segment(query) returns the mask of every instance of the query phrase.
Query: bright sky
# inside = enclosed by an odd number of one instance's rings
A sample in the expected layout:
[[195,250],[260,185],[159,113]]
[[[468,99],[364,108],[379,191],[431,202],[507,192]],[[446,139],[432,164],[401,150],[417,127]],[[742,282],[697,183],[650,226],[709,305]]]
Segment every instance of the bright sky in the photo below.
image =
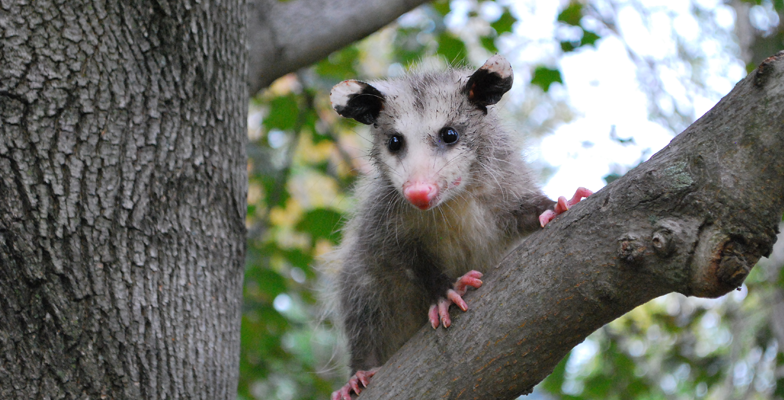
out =
[[[626,166],[636,165],[643,156],[643,152],[649,156],[666,145],[672,138],[670,131],[648,120],[646,96],[639,90],[634,71],[635,67],[627,58],[623,46],[617,38],[610,37],[600,42],[596,51],[587,51],[575,56],[566,57],[561,63],[564,82],[568,89],[570,102],[580,116],[572,122],[561,126],[552,134],[542,139],[540,155],[546,162],[558,168],[557,173],[549,180],[544,188],[546,194],[552,198],[562,195],[570,196],[577,186],[584,186],[595,191],[604,186],[603,177],[610,173],[613,165]],[[622,144],[609,138],[613,129],[619,138],[634,138],[634,144]]]
[[[571,195],[579,185],[596,191],[604,186],[603,177],[613,172],[624,172],[664,147],[674,136],[669,129],[649,120],[647,96],[641,91],[635,64],[631,60],[623,42],[616,36],[604,35],[595,48],[589,47],[565,56],[558,61],[565,85],[554,89],[563,91],[577,117],[569,123],[561,125],[553,133],[542,140],[540,148],[531,150],[527,155],[532,162],[539,159],[557,168],[557,173],[546,183],[544,190],[548,196]],[[658,1],[640,1],[650,13],[647,25],[631,6],[618,6],[618,27],[628,45],[641,55],[654,60],[662,60],[677,54],[673,30],[686,42],[698,42],[705,61],[701,71],[712,93],[693,93],[679,83],[678,78],[691,74],[690,65],[667,65],[661,74],[665,89],[673,96],[673,100],[661,99],[664,110],[677,108],[699,116],[705,113],[745,75],[744,67],[734,54],[729,54],[722,37],[707,38],[689,9],[696,5],[711,9],[714,27],[726,30],[734,25],[735,13],[720,0]],[[559,29],[552,25],[561,2],[509,2],[518,18],[513,37],[501,41],[501,53],[510,58],[518,73],[549,60],[557,61],[552,43],[552,31]],[[613,131],[616,136],[623,139],[633,138],[634,144],[621,144],[609,138]]]

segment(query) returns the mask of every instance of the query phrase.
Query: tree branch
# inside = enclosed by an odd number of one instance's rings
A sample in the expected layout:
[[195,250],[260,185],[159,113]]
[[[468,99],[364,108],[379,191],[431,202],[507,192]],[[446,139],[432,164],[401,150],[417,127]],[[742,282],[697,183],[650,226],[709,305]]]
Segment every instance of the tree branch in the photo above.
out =
[[453,324],[448,330],[423,327],[378,373],[360,399],[509,399],[529,392],[552,371],[565,354],[598,328],[651,299],[670,292],[703,297],[718,297],[738,287],[761,256],[769,255],[784,206],[784,51],[767,60],[706,114],[652,158],[570,210],[540,232],[535,233],[486,276],[483,287],[468,296],[469,312],[452,312]]
[[425,0],[294,0],[285,2],[277,0],[253,0],[248,4],[249,14],[248,36],[250,52],[249,63],[249,84],[251,95],[267,86],[280,76],[311,64],[325,57],[332,52],[373,33],[394,20],[404,13],[424,3]]

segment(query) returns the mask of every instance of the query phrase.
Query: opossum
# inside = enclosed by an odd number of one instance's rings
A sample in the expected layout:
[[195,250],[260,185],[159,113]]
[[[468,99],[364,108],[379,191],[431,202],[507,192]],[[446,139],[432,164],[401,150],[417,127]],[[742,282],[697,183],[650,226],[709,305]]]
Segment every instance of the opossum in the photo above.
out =
[[333,394],[331,398],[349,400],[352,391],[358,394],[381,365],[428,321],[433,328],[450,326],[449,306],[453,303],[465,312],[469,307],[462,298],[468,288],[480,288],[482,273],[492,267],[525,236],[545,225],[556,216],[592,192],[580,187],[570,201],[562,197],[556,202],[543,195],[522,157],[521,142],[500,123],[494,106],[513,85],[512,65],[503,57],[496,54],[477,70],[455,69],[435,73],[415,72],[403,77],[367,83],[351,79],[337,84],[330,93],[333,108],[341,115],[371,126],[372,145],[370,155],[374,172],[359,179],[355,192],[357,207],[343,229],[343,241],[332,256],[339,268],[336,284],[339,304],[339,315],[348,341],[352,376],[347,384]]

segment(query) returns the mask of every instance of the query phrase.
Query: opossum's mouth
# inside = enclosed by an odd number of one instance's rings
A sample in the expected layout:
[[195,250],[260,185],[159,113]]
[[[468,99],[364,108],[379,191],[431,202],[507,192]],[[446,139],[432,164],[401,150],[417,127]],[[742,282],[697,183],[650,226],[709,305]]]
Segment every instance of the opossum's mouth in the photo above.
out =
[[408,202],[421,210],[427,210],[432,206],[436,199],[439,190],[433,185],[413,184],[403,188],[404,195]]
[[408,182],[403,185],[403,193],[408,202],[422,211],[426,211],[435,207],[441,203],[442,195],[446,190],[454,188],[460,185],[462,179],[458,177],[454,182],[443,191],[440,188],[438,184],[430,182]]
[[431,205],[429,203],[425,204],[419,203],[421,204],[413,204],[412,202],[413,205],[423,211],[426,211],[430,209],[431,207]]
[[439,192],[438,185],[432,182],[414,181],[416,182],[406,182],[403,186],[403,194],[407,201],[421,210],[427,210],[437,203],[437,199]]

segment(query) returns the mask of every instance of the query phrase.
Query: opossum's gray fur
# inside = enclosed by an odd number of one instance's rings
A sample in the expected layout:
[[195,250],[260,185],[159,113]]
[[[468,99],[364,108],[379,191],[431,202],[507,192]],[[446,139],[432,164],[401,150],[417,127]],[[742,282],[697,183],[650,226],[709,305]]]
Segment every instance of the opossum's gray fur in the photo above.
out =
[[[473,269],[484,272],[495,265],[522,237],[539,228],[538,215],[554,204],[540,192],[522,157],[521,141],[500,122],[493,106],[485,107],[469,100],[464,89],[473,71],[462,68],[435,73],[415,72],[404,77],[368,83],[384,95],[383,106],[371,126],[373,144],[370,155],[374,169],[370,175],[361,178],[355,189],[357,208],[344,227],[342,244],[328,257],[338,274],[333,278],[339,302],[339,316],[350,347],[350,365],[352,372],[380,366],[428,321],[428,309],[434,298],[418,278],[417,269],[435,268],[453,280]],[[448,177],[451,170],[459,170],[463,183],[455,189],[445,189],[445,198],[437,207],[424,211],[415,208],[401,195],[400,184],[410,172],[407,157],[416,154],[429,154],[432,159],[430,167]],[[385,147],[392,131],[404,135],[412,153],[400,156],[390,154]],[[453,127],[460,132],[460,141],[446,151],[436,145],[438,130],[445,126]]]

